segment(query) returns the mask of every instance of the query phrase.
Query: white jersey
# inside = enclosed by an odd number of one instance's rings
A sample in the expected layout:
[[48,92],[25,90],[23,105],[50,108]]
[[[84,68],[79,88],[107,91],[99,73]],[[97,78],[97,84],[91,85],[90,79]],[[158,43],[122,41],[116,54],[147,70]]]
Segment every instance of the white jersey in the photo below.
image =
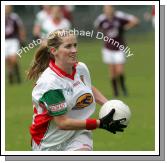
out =
[[42,38],[46,38],[48,35],[49,34],[54,31],[60,29],[69,29],[71,28],[71,24],[70,23],[67,19],[63,18],[62,17],[61,21],[57,24],[54,23],[52,18],[51,17],[43,21],[43,23],[41,25],[41,32]]
[[40,150],[45,150],[45,148],[51,147],[62,143],[69,139],[78,132],[82,132],[82,130],[76,131],[78,130],[61,130],[56,127],[56,123],[53,120],[53,116],[57,116],[65,114],[69,116],[70,118],[79,119],[83,120],[88,118],[94,113],[95,109],[95,100],[91,88],[91,81],[88,68],[84,63],[79,62],[75,67],[72,75],[68,75],[56,66],[53,61],[51,61],[48,68],[46,69],[38,80],[33,90],[32,94],[34,111],[33,122],[30,128],[30,132],[32,136],[33,141],[40,146]]
[[41,11],[37,13],[36,17],[35,22],[36,25],[40,25],[41,26],[45,20],[46,20],[52,16],[46,12],[47,11],[42,10]]

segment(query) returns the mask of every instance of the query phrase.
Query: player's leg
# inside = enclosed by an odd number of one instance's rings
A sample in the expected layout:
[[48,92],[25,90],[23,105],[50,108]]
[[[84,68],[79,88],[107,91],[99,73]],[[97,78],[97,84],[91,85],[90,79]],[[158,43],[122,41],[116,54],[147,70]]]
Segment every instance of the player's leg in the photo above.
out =
[[119,95],[118,90],[118,85],[117,78],[115,70],[115,51],[110,50],[106,48],[103,48],[102,51],[103,62],[106,64],[108,64],[108,69],[110,81],[114,96],[118,96]]
[[14,78],[15,76],[17,81],[19,84],[21,80],[20,78],[20,74],[18,62],[17,52],[19,49],[19,43],[18,39],[8,39],[6,40],[5,41],[5,52],[6,62],[8,70],[8,72],[9,82],[12,83],[14,82]]
[[16,54],[14,56],[13,54],[11,58],[12,62],[13,68],[16,79],[17,83],[21,83],[20,71],[19,67],[18,58]]
[[120,85],[124,95],[127,96],[127,91],[125,83],[125,79],[124,66],[126,60],[125,55],[122,51],[117,51],[114,56],[115,58],[115,64],[116,62],[115,67],[116,75],[119,83],[118,84]]
[[116,70],[115,64],[110,64],[108,65],[109,69],[109,73],[112,89],[113,87],[113,93],[116,98],[119,94],[118,91],[118,84]]
[[5,61],[6,59],[6,64],[8,76],[9,84],[13,84],[14,80],[14,73],[11,59],[9,58],[11,57],[6,57]]
[[116,73],[118,77],[122,91],[123,91],[124,96],[127,96],[128,92],[127,94],[127,90],[125,82],[125,77],[124,68],[124,64],[119,64],[115,65],[116,67]]
[[6,58],[6,61],[8,69],[9,82],[12,83],[14,82],[14,78],[16,78],[17,83],[20,83],[21,81],[20,75],[19,66],[17,59],[17,55],[15,54],[13,54],[9,56]]

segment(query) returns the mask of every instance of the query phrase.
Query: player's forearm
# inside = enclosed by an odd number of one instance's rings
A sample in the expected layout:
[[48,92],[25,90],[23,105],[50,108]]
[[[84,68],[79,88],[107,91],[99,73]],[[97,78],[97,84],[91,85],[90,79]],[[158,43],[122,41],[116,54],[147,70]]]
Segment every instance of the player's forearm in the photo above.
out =
[[100,104],[98,105],[103,105],[104,103],[108,101],[108,100],[96,87],[92,86],[93,95],[94,95],[96,103]]
[[[87,120],[80,120],[69,118],[66,116],[60,116],[58,117],[54,117],[54,119],[56,123],[56,125],[59,129],[64,130],[78,130],[87,129]],[[100,124],[100,121],[99,120],[95,120],[96,122],[96,128],[98,128]]]
[[26,39],[26,33],[24,27],[20,27],[19,32],[19,38],[21,42],[24,42]]
[[40,35],[41,27],[39,25],[35,25],[33,29],[33,34],[35,37],[39,37]]
[[124,27],[125,30],[128,30],[134,27],[139,24],[139,19],[138,18],[134,19],[133,21],[131,21],[126,25]]

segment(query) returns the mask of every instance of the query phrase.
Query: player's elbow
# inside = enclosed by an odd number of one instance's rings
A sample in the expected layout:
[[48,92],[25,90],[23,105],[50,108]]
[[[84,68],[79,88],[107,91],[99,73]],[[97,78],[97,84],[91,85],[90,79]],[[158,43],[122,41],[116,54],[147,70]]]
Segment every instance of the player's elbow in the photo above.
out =
[[134,27],[140,24],[140,20],[136,17],[135,18],[131,23],[133,27]]

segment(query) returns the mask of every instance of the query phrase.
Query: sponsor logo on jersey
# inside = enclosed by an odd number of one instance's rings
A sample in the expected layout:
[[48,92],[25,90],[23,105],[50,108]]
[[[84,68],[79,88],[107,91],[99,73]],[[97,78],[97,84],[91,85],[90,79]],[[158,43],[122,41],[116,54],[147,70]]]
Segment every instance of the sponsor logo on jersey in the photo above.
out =
[[49,108],[51,112],[54,112],[62,110],[66,108],[67,106],[68,105],[64,102],[62,102],[62,103],[50,105]]
[[73,86],[74,87],[75,87],[80,84],[80,81],[78,81],[74,83]]
[[77,109],[75,110],[80,109],[81,109],[86,107],[90,105],[93,101],[93,96],[89,93],[88,93],[81,95],[76,101],[76,106],[72,109]]

